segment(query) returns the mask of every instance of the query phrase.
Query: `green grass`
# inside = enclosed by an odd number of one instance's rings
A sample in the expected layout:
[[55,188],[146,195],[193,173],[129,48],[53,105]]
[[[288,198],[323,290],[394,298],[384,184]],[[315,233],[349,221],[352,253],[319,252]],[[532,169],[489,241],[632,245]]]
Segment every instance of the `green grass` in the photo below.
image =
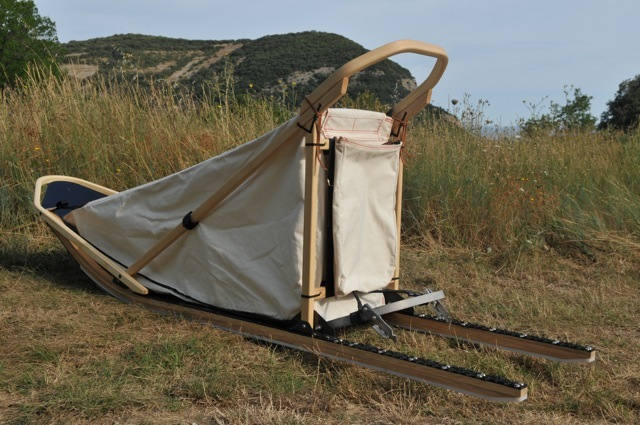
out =
[[[365,329],[350,330],[345,336],[524,381],[530,385],[530,400],[520,405],[493,404],[367,370],[253,342],[200,324],[158,315],[117,301],[95,289],[37,218],[30,203],[36,177],[47,174],[66,174],[83,178],[120,190],[167,175],[260,135],[292,116],[294,111],[275,100],[237,97],[224,86],[213,86],[214,95],[199,104],[182,98],[165,88],[140,89],[136,87],[44,78],[0,95],[0,423],[328,423],[636,423],[640,421],[640,369],[637,334],[640,263],[640,134],[583,133],[531,138],[483,138],[452,124],[422,118],[413,122],[406,154],[402,285],[419,289],[427,285],[446,290],[448,308],[463,319],[592,344],[598,348],[598,361],[590,366],[553,363],[403,331],[396,346]],[[386,108],[363,96],[345,105]]]

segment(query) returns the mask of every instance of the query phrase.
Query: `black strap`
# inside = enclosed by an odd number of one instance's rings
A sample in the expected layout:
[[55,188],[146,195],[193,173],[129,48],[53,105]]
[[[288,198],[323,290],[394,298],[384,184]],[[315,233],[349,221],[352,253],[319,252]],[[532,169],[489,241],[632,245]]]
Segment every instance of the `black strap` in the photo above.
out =
[[310,128],[306,128],[298,122],[296,124],[297,126],[306,132],[310,134],[312,133],[314,125],[318,119],[320,114],[320,109],[322,105],[323,104],[318,104],[317,108],[314,107],[310,100],[306,97],[303,99],[308,103],[314,114],[312,121],[309,127]]
[[191,211],[185,215],[182,220],[182,226],[188,230],[191,230],[196,227],[199,223],[200,222],[195,221],[195,223],[192,219],[192,211]]
[[356,291],[353,291],[352,293],[357,302],[358,310],[358,311],[362,310],[363,306],[363,305]]
[[310,134],[312,133],[314,124],[316,123],[318,116],[317,114],[314,114],[312,121],[310,124],[309,128],[306,128],[298,122],[296,123],[299,128]]
[[307,299],[319,297],[322,293],[320,292],[314,295],[308,295],[302,294],[301,297]]
[[393,294],[404,294],[410,297],[414,297],[426,294],[427,292],[420,292],[411,290],[403,289],[394,290],[392,289],[382,289],[380,290],[376,290],[369,292],[372,293]]
[[68,209],[72,210],[75,209],[80,208],[84,205],[69,205],[69,203],[68,202],[63,200],[64,201],[58,201],[53,209],[49,210],[54,211],[61,209]]

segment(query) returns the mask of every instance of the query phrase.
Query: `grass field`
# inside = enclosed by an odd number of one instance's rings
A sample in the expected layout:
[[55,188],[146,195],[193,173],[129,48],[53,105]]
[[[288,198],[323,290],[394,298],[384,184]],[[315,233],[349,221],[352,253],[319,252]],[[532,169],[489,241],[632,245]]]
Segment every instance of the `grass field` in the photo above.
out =
[[[586,133],[549,135],[522,139],[500,138],[488,140],[450,124],[419,119],[413,126],[406,157],[403,271],[403,284],[417,288],[427,285],[445,290],[449,307],[459,318],[592,344],[598,349],[598,361],[592,365],[564,365],[403,331],[396,347],[442,361],[502,375],[530,384],[529,401],[516,405],[493,404],[378,373],[260,344],[204,326],[121,303],[95,289],[33,213],[30,203],[35,178],[45,174],[70,174],[120,190],[166,175],[259,135],[282,122],[293,113],[278,100],[247,99],[219,88],[204,104],[181,100],[165,88],[144,92],[133,86],[84,85],[73,81],[46,79],[0,95],[0,423],[229,423],[233,424],[398,423],[640,423],[640,326],[640,165],[640,134]],[[371,332],[353,329],[347,336],[389,345]]]

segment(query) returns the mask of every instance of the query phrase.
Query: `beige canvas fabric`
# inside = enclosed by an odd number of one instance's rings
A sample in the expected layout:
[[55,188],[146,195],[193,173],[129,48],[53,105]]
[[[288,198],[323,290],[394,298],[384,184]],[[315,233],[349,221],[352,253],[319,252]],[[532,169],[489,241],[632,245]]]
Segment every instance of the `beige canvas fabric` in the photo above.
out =
[[384,288],[393,279],[396,263],[397,233],[395,207],[400,145],[367,144],[353,138],[342,139],[336,143],[334,196],[333,201],[333,229],[334,251],[335,285],[337,294],[348,294],[354,291],[367,292]]
[[356,291],[367,292],[383,288],[390,282],[395,270],[395,258],[397,239],[395,205],[400,145],[387,145],[394,120],[382,114],[344,109],[329,109],[323,124],[323,135],[327,138],[338,138],[336,145],[333,214],[334,261],[336,294],[343,295]]
[[[358,310],[358,304],[356,299],[353,294],[350,294],[345,296],[337,296],[324,299],[317,302],[316,301],[315,310],[325,321],[329,321],[346,316]],[[363,304],[369,304],[370,307],[374,308],[385,305],[385,299],[383,293],[371,293],[367,294],[359,294],[358,296]]]
[[[215,211],[179,239],[141,270],[141,282],[153,291],[169,293],[190,301],[197,301],[228,309],[261,314],[280,319],[290,319],[301,311],[302,239],[304,200],[304,138],[279,148],[275,155],[223,201]],[[225,183],[231,175],[274,142],[287,123],[264,136],[170,176],[89,203],[72,213],[79,233],[92,244],[123,265],[129,266],[194,209]],[[362,138],[362,143],[384,143],[389,136],[390,119],[381,113],[366,111],[330,109],[323,118],[323,131],[328,137]],[[395,234],[378,234],[382,242],[354,235],[367,243],[358,248],[338,233],[340,243],[345,244],[344,255],[380,259],[380,252],[370,253],[369,246],[390,246]],[[318,207],[317,264],[323,264],[325,178],[321,171],[318,190]],[[350,266],[342,272],[346,277],[344,288],[352,288],[360,282],[370,282],[371,272],[364,276],[349,275],[363,273],[362,268]],[[362,178],[366,170],[350,166],[347,174],[343,174],[344,188],[350,187],[352,178]],[[347,196],[332,206],[340,218],[342,204],[349,208],[353,200]],[[364,209],[369,217],[371,208],[388,203],[380,199],[368,204]],[[360,158],[347,148],[348,162]],[[372,185],[361,185],[353,190],[372,190]],[[383,220],[372,217],[388,228],[385,211]],[[348,215],[343,223],[350,225],[355,218]],[[363,283],[357,290],[365,291],[372,285]],[[321,281],[322,266],[317,268],[317,282]],[[389,176],[389,167],[384,167],[383,175]],[[370,225],[360,227],[370,233]],[[381,281],[389,278],[385,276],[374,280]]]

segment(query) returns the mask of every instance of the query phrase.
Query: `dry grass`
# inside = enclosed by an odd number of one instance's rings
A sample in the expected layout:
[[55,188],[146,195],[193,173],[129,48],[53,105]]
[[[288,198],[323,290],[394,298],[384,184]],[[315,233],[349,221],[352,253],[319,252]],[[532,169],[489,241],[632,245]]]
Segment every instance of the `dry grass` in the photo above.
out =
[[[425,119],[414,122],[407,149],[405,227],[420,245],[464,246],[503,252],[548,246],[574,248],[588,254],[592,248],[637,250],[640,231],[640,131],[633,134],[603,133],[574,133],[520,139],[510,138],[487,139],[449,123]],[[265,133],[295,114],[285,99],[260,99],[234,95],[227,80],[212,84],[201,101],[179,95],[166,86],[153,86],[147,90],[128,83],[89,83],[69,78],[60,80],[43,76],[28,81],[18,89],[0,94],[0,230],[25,235],[20,229],[35,222],[35,214],[29,203],[35,180],[45,174],[73,175],[119,190],[141,184],[175,172]],[[387,109],[366,95],[357,101],[347,102],[348,106],[363,106],[383,110]]]
[[407,225],[423,242],[433,240],[440,244],[504,251],[565,246],[570,245],[584,252],[601,248],[625,247],[637,251],[640,231],[640,132],[630,134],[577,132],[526,138],[501,137],[486,139],[444,122],[436,122],[429,125],[415,125],[408,154],[406,198]]
[[[96,289],[52,239],[39,241],[51,249],[32,249],[17,263],[0,263],[0,421],[7,423],[213,423],[249,424],[282,423],[533,423],[633,423],[640,420],[640,365],[635,357],[640,347],[637,324],[640,308],[636,300],[640,265],[617,255],[602,257],[597,264],[575,262],[555,253],[544,253],[544,261],[535,258],[498,273],[488,257],[468,250],[423,251],[412,249],[405,250],[406,283],[415,288],[432,281],[447,292],[449,308],[462,318],[594,344],[599,349],[597,362],[592,365],[559,364],[402,331],[395,348],[527,382],[530,386],[530,399],[519,405],[494,404],[352,366],[323,361],[307,355],[250,342],[239,337],[177,318],[161,316],[131,305],[122,304]],[[349,332],[346,337],[392,346],[371,332],[357,329]]]
[[[0,94],[0,417],[2,423],[318,423],[635,423],[640,422],[640,373],[638,336],[640,257],[640,134],[576,134],[528,139],[486,139],[452,126],[426,120],[415,123],[408,150],[403,283],[414,288],[430,284],[446,290],[449,308],[460,318],[594,344],[599,350],[599,360],[592,366],[563,365],[403,332],[397,347],[429,357],[529,382],[531,399],[520,405],[492,404],[373,372],[251,342],[211,328],[124,305],[94,289],[44,227],[36,222],[30,203],[35,178],[45,174],[70,174],[118,189],[140,184],[186,167],[273,128],[293,113],[279,101],[236,97],[221,84],[210,87],[211,97],[201,102],[187,101],[161,86],[145,91],[130,85],[85,85],[77,81],[46,79]],[[347,336],[387,344],[370,332],[355,329]]]

